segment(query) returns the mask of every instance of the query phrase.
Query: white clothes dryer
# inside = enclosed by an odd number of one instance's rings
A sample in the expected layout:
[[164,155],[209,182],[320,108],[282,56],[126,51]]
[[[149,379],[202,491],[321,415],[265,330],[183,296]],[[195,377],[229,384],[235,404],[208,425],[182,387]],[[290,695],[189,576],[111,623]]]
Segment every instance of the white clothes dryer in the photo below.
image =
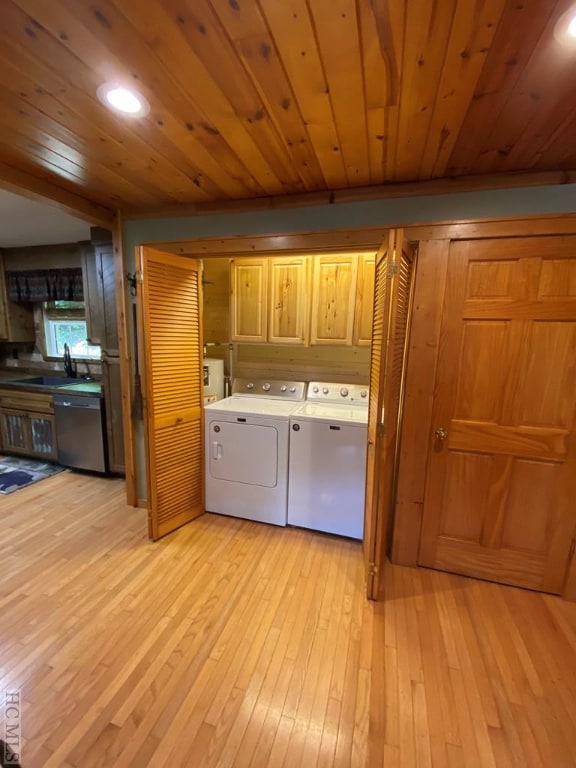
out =
[[232,396],[205,406],[205,505],[207,511],[281,526],[287,523],[289,433],[289,416],[304,400],[305,382],[234,379]]

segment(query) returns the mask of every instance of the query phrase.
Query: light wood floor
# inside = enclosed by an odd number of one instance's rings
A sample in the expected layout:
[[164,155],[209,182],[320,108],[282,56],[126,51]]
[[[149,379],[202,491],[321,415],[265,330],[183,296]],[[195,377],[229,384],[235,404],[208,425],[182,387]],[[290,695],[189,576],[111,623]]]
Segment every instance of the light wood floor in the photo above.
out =
[[424,570],[389,567],[387,603],[376,605],[365,602],[360,545],[298,530],[280,529],[208,515],[155,545],[145,539],[145,512],[124,507],[122,482],[65,473],[0,499],[1,583],[0,689],[22,691],[23,768],[257,766],[382,766],[386,768],[496,766],[563,768],[576,765],[576,606],[555,598]]

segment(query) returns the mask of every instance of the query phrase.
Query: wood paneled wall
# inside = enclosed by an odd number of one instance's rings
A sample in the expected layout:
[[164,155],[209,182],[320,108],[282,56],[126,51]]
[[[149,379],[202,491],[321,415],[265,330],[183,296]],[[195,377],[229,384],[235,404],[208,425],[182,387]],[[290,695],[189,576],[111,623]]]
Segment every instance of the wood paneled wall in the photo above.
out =
[[[230,278],[229,257],[218,258],[206,258],[203,263],[204,267],[203,276],[203,305],[204,343],[227,343],[229,339],[230,301]],[[209,357],[223,356],[214,354],[209,350]]]
[[238,344],[235,348],[235,375],[246,377],[260,377],[271,376],[269,378],[310,381],[317,380],[367,384],[369,377],[370,347],[331,346],[327,347],[317,346],[309,347],[266,344],[254,345]]
[[[332,380],[345,383],[367,383],[369,374],[370,348],[365,346],[299,346],[268,344],[243,344],[233,344],[233,376],[283,378],[294,380]],[[226,375],[230,375],[228,346],[230,322],[230,258],[209,257],[204,260],[203,287],[204,296],[203,313],[204,340],[207,357],[224,359]]]

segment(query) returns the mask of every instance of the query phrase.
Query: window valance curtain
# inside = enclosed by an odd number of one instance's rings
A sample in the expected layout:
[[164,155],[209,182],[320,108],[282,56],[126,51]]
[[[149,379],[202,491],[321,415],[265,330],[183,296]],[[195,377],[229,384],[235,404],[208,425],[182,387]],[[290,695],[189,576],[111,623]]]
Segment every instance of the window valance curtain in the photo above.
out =
[[29,271],[6,271],[6,277],[8,300],[15,302],[77,301],[84,301],[82,274],[82,268],[67,268],[65,269],[33,270]]

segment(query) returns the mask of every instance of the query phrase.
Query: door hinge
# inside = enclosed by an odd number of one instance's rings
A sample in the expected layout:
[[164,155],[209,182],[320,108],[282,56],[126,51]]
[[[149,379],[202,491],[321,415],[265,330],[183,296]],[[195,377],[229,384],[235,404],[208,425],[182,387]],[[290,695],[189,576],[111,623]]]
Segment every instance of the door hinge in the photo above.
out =
[[569,559],[570,561],[573,557],[575,552],[576,546],[576,539],[573,538],[571,542],[571,543],[568,560]]
[[385,424],[380,422],[377,426],[377,435],[380,437],[385,436],[386,432]]
[[130,290],[130,296],[136,297],[137,293],[136,289],[138,285],[143,285],[143,276],[141,271],[137,271],[133,273],[126,273],[126,277]]
[[389,263],[387,272],[386,277],[387,280],[391,279],[398,273],[399,269],[398,265],[394,261],[390,263]]
[[378,568],[375,562],[370,562],[368,565],[368,572],[370,576],[376,576],[378,573]]

